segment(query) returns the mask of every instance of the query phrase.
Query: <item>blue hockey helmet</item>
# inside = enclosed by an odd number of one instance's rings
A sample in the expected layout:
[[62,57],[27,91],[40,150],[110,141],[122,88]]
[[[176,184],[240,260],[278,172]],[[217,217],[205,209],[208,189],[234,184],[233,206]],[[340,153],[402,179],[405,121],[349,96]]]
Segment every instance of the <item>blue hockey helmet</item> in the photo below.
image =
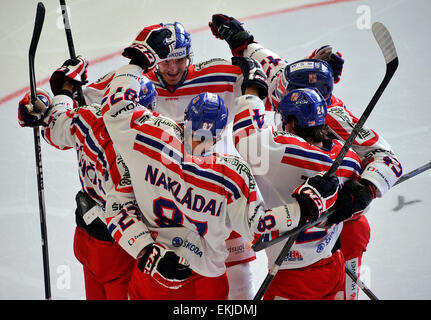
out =
[[331,104],[333,85],[334,83],[333,72],[330,66],[326,61],[315,59],[301,59],[287,66],[284,71],[284,76],[287,81],[287,90],[291,90],[301,88],[314,88],[319,90],[319,91],[326,101],[328,105]]
[[152,81],[146,77],[142,77],[140,80],[140,90],[138,95],[137,102],[141,105],[145,106],[149,109],[154,110],[154,107],[156,100],[157,93],[154,85]]
[[227,123],[228,115],[228,111],[221,96],[207,92],[206,93],[202,93],[194,97],[190,102],[185,111],[184,117],[185,123],[185,130],[189,130],[193,131],[195,138],[201,139],[209,136],[216,140],[220,139],[222,130],[224,129]]
[[278,106],[278,110],[281,115],[283,123],[284,124],[288,122],[288,117],[291,116],[295,117],[300,128],[304,128],[317,126],[325,124],[325,117],[327,113],[327,106],[325,101],[320,92],[314,89],[302,88],[304,89],[295,89],[290,91],[283,97]]
[[178,22],[170,23],[171,24],[165,24],[165,27],[169,28],[175,36],[176,41],[174,50],[169,54],[167,59],[178,59],[183,58],[188,56],[191,61],[193,54],[191,44],[191,38],[189,33],[187,32],[182,24]]

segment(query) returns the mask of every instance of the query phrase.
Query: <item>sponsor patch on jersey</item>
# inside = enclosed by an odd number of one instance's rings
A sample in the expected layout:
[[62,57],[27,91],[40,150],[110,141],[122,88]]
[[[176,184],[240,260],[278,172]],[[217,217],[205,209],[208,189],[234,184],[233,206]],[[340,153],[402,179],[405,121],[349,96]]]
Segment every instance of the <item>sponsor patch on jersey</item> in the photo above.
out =
[[172,239],[172,245],[177,248],[182,247],[186,249],[200,257],[204,256],[203,255],[203,253],[201,249],[195,244],[187,240],[183,240],[183,239],[179,237],[176,237]]
[[195,71],[198,71],[215,62],[222,62],[226,63],[227,61],[227,60],[219,58],[214,58],[203,62],[201,62],[195,65]]

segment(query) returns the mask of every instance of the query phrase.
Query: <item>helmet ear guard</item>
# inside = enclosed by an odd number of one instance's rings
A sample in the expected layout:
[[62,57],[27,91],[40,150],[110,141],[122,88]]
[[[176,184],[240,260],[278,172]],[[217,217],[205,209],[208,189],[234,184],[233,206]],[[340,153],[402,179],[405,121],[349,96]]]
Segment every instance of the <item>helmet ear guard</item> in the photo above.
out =
[[325,100],[317,89],[313,89],[304,88],[302,89],[295,89],[290,91],[283,97],[278,106],[278,110],[281,115],[283,123],[284,124],[288,122],[288,117],[293,116],[296,118],[298,127],[302,128],[306,128],[318,126],[325,124],[325,119],[327,112],[327,106]]

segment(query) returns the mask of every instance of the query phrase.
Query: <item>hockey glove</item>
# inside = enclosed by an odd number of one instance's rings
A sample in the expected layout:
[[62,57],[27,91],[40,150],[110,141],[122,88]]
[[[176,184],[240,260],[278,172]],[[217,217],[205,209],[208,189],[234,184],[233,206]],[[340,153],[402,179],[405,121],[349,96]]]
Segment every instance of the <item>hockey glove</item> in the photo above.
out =
[[73,85],[72,93],[76,92],[80,86],[84,85],[88,82],[87,77],[87,72],[88,62],[86,58],[82,56],[78,56],[74,59],[69,59],[64,62],[62,66],[55,71],[52,75],[49,81],[50,81],[51,90],[55,96],[56,95],[60,94],[64,83],[67,81]]
[[232,64],[240,67],[242,71],[244,78],[242,85],[241,84],[242,93],[243,95],[248,85],[252,85],[256,86],[259,92],[259,98],[263,100],[267,97],[268,93],[268,89],[267,78],[263,70],[261,65],[254,59],[247,57],[232,57]]
[[[338,194],[337,200],[333,208],[335,211],[328,219],[328,225],[337,224],[343,221],[348,219],[357,217],[361,215],[375,197],[375,192],[375,187],[364,181],[363,179],[362,183],[355,180],[348,180],[339,191]],[[374,188],[374,193],[373,190],[373,186]]]
[[305,219],[307,221],[315,221],[326,211],[333,206],[337,198],[337,194],[339,183],[337,176],[327,177],[321,173],[317,174],[317,175],[307,179],[304,183],[295,189],[292,195],[299,203],[301,210],[301,220]]
[[143,68],[145,72],[146,72],[153,68],[161,61],[167,58],[170,52],[174,49],[175,41],[174,36],[169,29],[161,24],[146,27],[141,31],[133,42],[129,47],[125,48],[122,54],[125,57],[131,59],[130,63],[137,65]]
[[20,100],[18,110],[18,121],[21,127],[33,127],[40,126],[43,122],[44,117],[51,105],[52,99],[49,93],[42,89],[38,88],[36,90],[36,96],[37,98],[33,106],[31,99],[30,92],[26,93],[24,97]]
[[338,83],[342,74],[343,67],[344,63],[344,60],[340,52],[333,53],[332,51],[332,47],[328,45],[325,45],[318,49],[314,50],[312,54],[308,57],[311,59],[316,59],[323,60],[327,62],[328,62],[332,69],[334,78],[334,83]]
[[138,268],[143,272],[150,275],[159,283],[165,287],[172,289],[177,289],[181,287],[190,276],[192,272],[186,259],[179,257],[172,251],[168,250],[161,244],[156,242],[146,247],[146,251],[138,264]]
[[236,19],[222,14],[216,14],[212,16],[212,21],[208,23],[213,34],[216,38],[224,40],[228,43],[232,53],[235,56],[243,56],[243,51],[249,44],[253,42],[254,38],[250,33],[243,28],[241,23]]

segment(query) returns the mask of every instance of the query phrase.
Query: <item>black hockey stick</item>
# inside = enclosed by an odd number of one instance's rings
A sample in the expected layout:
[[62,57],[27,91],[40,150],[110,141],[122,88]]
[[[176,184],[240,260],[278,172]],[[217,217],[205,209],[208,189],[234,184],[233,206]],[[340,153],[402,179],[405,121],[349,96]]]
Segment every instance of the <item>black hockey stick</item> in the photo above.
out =
[[[383,54],[386,64],[386,72],[384,78],[375,93],[353,130],[328,171],[325,175],[328,177],[333,176],[343,160],[347,152],[350,148],[363,126],[391,79],[398,67],[399,63],[395,47],[389,32],[383,24],[379,22],[375,22],[372,26],[372,32]],[[291,236],[284,246],[276,260],[274,265],[269,272],[255,296],[253,300],[261,300],[263,296],[279,269],[286,255],[290,250],[296,240],[299,233],[319,223],[330,216],[335,211],[328,211],[320,217],[319,221],[309,222],[303,225],[296,227],[297,231],[295,235]],[[261,236],[258,241],[253,247],[256,250],[258,242],[262,244],[263,236]]]
[[[325,175],[330,176],[334,174],[344,158],[344,157],[366,121],[392,77],[398,67],[398,59],[395,47],[389,32],[384,25],[379,22],[374,22],[372,28],[373,34],[384,56],[386,64],[386,72],[384,78],[354,128],[328,171]],[[269,246],[284,240],[292,235],[297,234],[302,231],[302,227],[308,228],[318,224],[327,218],[334,212],[329,212],[314,222],[310,222],[303,226],[299,226],[285,233],[279,237],[270,241],[263,243],[263,236],[258,239],[252,247],[255,251],[259,251]]]
[[[45,295],[46,300],[51,299],[50,275],[49,266],[48,243],[47,237],[46,216],[45,210],[43,176],[42,167],[41,148],[39,127],[34,127],[34,140],[38,190],[41,233],[43,264],[44,275]],[[34,68],[35,54],[43,25],[45,16],[45,8],[42,2],[38,2],[34,27],[34,28],[29,50],[29,64],[30,86],[30,95],[32,104],[35,105],[36,99],[36,85]]]
[[[60,0],[60,4],[62,12],[63,20],[68,46],[69,52],[71,59],[75,59],[76,55],[72,36],[70,22],[67,10],[67,7],[65,3],[65,0]],[[78,86],[77,95],[77,99],[78,103],[80,106],[84,104],[84,100],[82,88]]]
[[368,297],[372,300],[379,300],[375,294],[364,284],[350,268],[346,265],[345,266],[345,271],[348,276],[353,280]]
[[431,162],[428,162],[428,163],[402,176],[400,178],[394,185],[397,185],[419,174],[429,169],[431,169]]
[[[251,247],[257,252],[282,241],[291,236],[298,235],[301,231],[298,225],[298,227],[287,232],[283,234],[279,237],[270,241],[266,242],[259,241],[259,243],[257,242]],[[395,186],[408,180],[414,177],[427,170],[431,169],[431,162],[429,162],[401,176],[393,186]],[[326,217],[321,217],[316,221],[316,225],[326,219]]]

